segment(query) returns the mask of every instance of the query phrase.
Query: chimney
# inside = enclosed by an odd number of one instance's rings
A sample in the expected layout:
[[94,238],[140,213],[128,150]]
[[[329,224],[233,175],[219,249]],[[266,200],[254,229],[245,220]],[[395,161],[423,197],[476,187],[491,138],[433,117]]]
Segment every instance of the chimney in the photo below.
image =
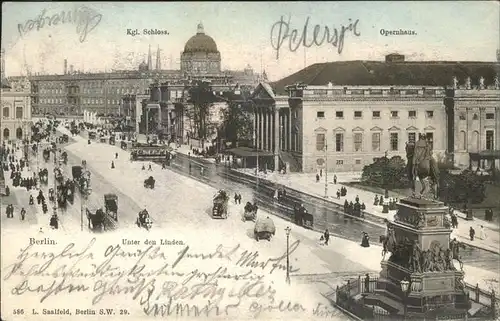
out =
[[70,65],[70,68],[69,73],[72,74],[73,74],[73,65]]
[[64,59],[64,74],[67,74],[67,59]]
[[394,53],[385,56],[385,62],[391,63],[392,62],[403,62],[405,61],[405,57],[406,56],[402,55],[396,53]]

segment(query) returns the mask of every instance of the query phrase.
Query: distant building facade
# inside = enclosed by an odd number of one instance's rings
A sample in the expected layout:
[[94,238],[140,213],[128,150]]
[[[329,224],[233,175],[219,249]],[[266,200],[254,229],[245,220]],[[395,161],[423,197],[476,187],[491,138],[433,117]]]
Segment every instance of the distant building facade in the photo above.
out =
[[31,128],[32,124],[31,117],[31,108],[30,85],[29,81],[26,79],[21,79],[17,81],[9,84],[2,82],[1,95],[1,110],[0,133],[0,141],[11,141],[27,139],[31,138]]
[[[498,79],[499,63],[459,62],[405,62],[403,55],[388,55],[385,62],[374,62],[358,61],[316,64],[308,67],[271,85],[262,84],[257,87],[253,98],[256,108],[254,145],[267,157],[268,168],[288,167],[292,171],[314,172],[327,169],[333,172],[360,171],[374,159],[385,155],[406,158],[405,144],[418,138],[418,134],[424,134],[431,141],[435,157],[440,161],[454,160],[455,164],[464,166],[473,150],[497,150],[498,135],[499,99]],[[464,121],[460,115],[462,109],[470,114]],[[464,150],[463,141],[464,132],[467,142]]]
[[[100,116],[116,115],[120,112],[131,95],[149,94],[148,89],[153,82],[160,82],[183,83],[188,80],[205,79],[215,84],[246,84],[255,86],[261,77],[249,67],[242,71],[221,71],[221,56],[213,39],[204,32],[203,25],[198,24],[197,34],[188,40],[181,55],[181,70],[165,70],[161,68],[160,49],[157,50],[156,59],[156,69],[153,70],[151,48],[148,53],[148,61],[140,64],[136,70],[117,71],[101,73],[83,73],[73,70],[72,65],[68,68],[68,62],[64,60],[64,73],[60,75],[30,75],[33,114],[40,115],[46,114],[67,115],[83,115],[84,110],[96,112]],[[12,77],[13,81],[21,77]]]

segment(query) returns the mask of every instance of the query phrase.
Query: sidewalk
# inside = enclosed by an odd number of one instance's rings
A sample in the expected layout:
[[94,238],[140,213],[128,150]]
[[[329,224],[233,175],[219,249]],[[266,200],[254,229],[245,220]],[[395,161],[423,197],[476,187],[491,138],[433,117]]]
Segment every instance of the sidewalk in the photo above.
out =
[[[492,223],[476,218],[472,221],[465,221],[465,214],[455,210],[456,215],[460,218],[458,228],[453,230],[451,237],[455,237],[460,241],[474,247],[478,247],[488,251],[500,254],[500,238],[499,227]],[[348,173],[336,173],[337,177],[337,185],[333,183],[334,173],[328,173],[328,197],[329,201],[342,205],[346,199],[350,202],[355,200],[356,196],[359,196],[360,202],[364,202],[366,207],[365,211],[382,218],[393,220],[397,211],[389,211],[389,213],[382,213],[382,207],[373,205],[376,193],[349,186],[345,186],[347,189],[347,195],[337,200],[336,193],[343,185],[338,182],[352,181],[356,175]],[[268,172],[266,175],[261,172],[259,177],[313,196],[325,197],[325,174],[321,177],[319,182],[316,182],[316,173],[311,173],[305,174],[301,173],[283,174]],[[239,171],[248,175],[255,176],[255,169],[236,169]],[[481,224],[483,226],[487,237],[483,240],[478,238]],[[474,241],[470,241],[469,232],[470,227],[474,228],[476,232],[476,237]],[[389,191],[389,197],[394,198],[402,198],[405,196]]]

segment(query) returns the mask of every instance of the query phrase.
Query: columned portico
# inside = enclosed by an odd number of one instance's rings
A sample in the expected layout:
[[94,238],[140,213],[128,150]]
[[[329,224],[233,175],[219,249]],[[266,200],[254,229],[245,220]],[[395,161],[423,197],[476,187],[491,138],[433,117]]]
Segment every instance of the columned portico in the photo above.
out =
[[[272,153],[273,157],[263,161],[264,169],[271,161],[275,170],[279,170],[290,162],[285,152],[291,151],[292,142],[291,137],[291,112],[287,96],[278,97],[274,95],[271,88],[266,84],[260,84],[254,92],[252,100],[254,104],[254,134],[255,132],[254,146],[259,150]],[[280,159],[282,163],[280,166]]]

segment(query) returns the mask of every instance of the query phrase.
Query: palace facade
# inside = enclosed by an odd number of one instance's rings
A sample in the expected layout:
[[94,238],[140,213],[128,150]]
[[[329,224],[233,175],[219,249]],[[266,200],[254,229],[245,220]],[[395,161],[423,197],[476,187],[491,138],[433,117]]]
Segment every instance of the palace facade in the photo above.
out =
[[498,82],[500,71],[499,62],[405,62],[402,55],[388,55],[385,62],[352,61],[316,64],[308,67],[271,85],[260,84],[251,98],[255,105],[255,134],[254,144],[259,150],[260,155],[267,157],[268,168],[281,168],[285,166],[291,171],[315,172],[324,169],[335,172],[360,171],[376,157],[387,156],[400,156],[406,159],[405,144],[418,138],[418,134],[425,134],[432,143],[435,157],[441,161],[450,160],[461,166],[469,165],[471,153],[498,150],[499,117],[500,89]]
[[15,82],[7,83],[2,80],[1,97],[1,110],[0,133],[0,142],[11,140],[11,141],[27,139],[31,137],[31,128],[32,124],[31,117],[31,108],[30,85],[29,81],[26,78]]
[[[96,73],[84,73],[73,70],[73,66],[64,61],[64,71],[62,75],[30,75],[33,114],[40,115],[44,114],[65,115],[83,115],[84,110],[95,112],[100,116],[117,115],[121,110],[123,105],[130,95],[149,94],[150,84],[157,82],[162,83],[166,82],[182,84],[187,80],[205,79],[220,85],[238,84],[255,86],[261,79],[249,65],[242,71],[221,70],[221,55],[214,40],[204,32],[203,24],[199,23],[197,33],[188,40],[181,55],[181,70],[166,70],[161,68],[160,50],[158,49],[156,56],[156,66],[153,68],[151,48],[149,49],[147,62],[143,61],[136,70],[131,70]],[[13,77],[10,79],[15,80],[21,77]]]

